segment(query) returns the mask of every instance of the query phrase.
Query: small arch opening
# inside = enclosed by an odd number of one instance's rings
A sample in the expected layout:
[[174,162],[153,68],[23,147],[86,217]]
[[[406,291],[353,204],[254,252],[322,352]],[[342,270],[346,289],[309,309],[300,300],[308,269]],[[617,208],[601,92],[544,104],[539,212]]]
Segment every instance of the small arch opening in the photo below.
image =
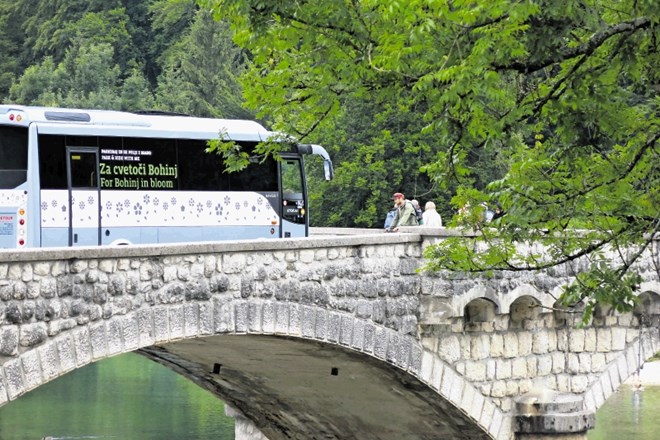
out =
[[648,291],[642,293],[638,296],[638,300],[633,310],[633,315],[639,319],[641,325],[650,325],[654,322],[656,323],[660,322],[660,295],[654,292]]
[[474,331],[478,330],[489,331],[493,331],[493,325],[497,311],[497,305],[491,300],[484,298],[476,298],[467,304],[464,309],[465,330],[470,330]]
[[541,311],[541,304],[539,300],[531,296],[526,295],[518,298],[510,305],[510,328],[534,328],[538,322]]
[[553,313],[556,327],[562,327],[576,323],[580,321],[584,313],[585,305],[583,302],[570,306],[563,305],[557,300],[553,305]]

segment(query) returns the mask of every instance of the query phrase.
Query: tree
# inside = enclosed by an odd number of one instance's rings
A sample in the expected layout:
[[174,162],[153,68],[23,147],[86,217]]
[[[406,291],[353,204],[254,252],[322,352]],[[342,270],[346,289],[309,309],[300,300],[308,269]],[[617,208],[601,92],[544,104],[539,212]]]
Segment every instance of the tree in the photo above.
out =
[[[251,118],[251,113],[242,108],[242,90],[237,78],[243,70],[245,64],[241,50],[232,43],[227,23],[215,22],[207,11],[198,10],[194,15],[191,25],[181,36],[161,57],[163,72],[159,79],[157,91],[157,104],[164,108],[181,113],[204,117]],[[159,26],[169,22],[163,20]]]
[[[600,0],[473,1],[421,0],[316,1],[203,0],[204,7],[212,7],[217,17],[231,21],[237,43],[249,51],[252,64],[243,81],[248,105],[281,130],[312,138],[319,131],[335,129],[345,101],[371,99],[422,117],[425,148],[433,150],[436,157],[422,168],[432,180],[455,192],[454,207],[472,206],[472,214],[456,219],[479,231],[474,238],[460,237],[428,249],[429,270],[446,269],[478,273],[500,270],[536,270],[587,258],[590,267],[562,295],[563,304],[585,303],[587,320],[596,301],[609,302],[618,311],[631,310],[639,277],[633,265],[645,251],[658,260],[656,236],[660,227],[660,173],[658,104],[660,52],[658,47],[660,11],[651,0],[623,0],[615,4]],[[477,209],[481,202],[500,203],[507,214],[485,229]],[[516,252],[517,244],[544,244],[545,254]],[[414,124],[400,133],[402,137],[418,134],[420,127]],[[607,248],[621,251],[616,262],[604,257]],[[485,163],[493,164],[493,173],[483,173]]]

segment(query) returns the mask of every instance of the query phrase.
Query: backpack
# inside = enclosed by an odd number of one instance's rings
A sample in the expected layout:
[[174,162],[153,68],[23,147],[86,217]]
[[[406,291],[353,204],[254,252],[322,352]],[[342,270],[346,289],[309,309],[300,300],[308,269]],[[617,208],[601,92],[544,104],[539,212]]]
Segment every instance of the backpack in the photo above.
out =
[[413,210],[414,215],[418,225],[421,225],[423,220],[422,213],[421,209],[417,209],[412,203],[411,201],[407,200],[406,200],[405,204],[410,204]]
[[414,204],[413,207],[419,225],[422,225],[423,223],[423,210],[422,212],[421,208],[415,208]]

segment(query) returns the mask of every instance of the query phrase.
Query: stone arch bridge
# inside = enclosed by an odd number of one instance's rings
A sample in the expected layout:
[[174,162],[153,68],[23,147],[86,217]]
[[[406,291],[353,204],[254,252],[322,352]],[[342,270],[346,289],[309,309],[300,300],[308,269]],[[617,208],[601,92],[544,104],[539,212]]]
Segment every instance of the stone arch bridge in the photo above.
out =
[[650,253],[640,264],[643,279],[640,308],[631,314],[615,314],[599,308],[591,326],[577,327],[575,315],[559,313],[551,309],[561,288],[580,267],[565,267],[537,273],[498,273],[490,278],[420,272],[423,247],[456,231],[410,229],[410,233],[388,234],[350,230],[316,230],[317,235],[304,239],[246,241],[148,246],[0,251],[0,406],[63,374],[106,357],[137,351],[176,370],[223,399],[236,419],[237,438],[304,439],[478,439],[586,438],[596,411],[614,391],[660,349],[659,325],[660,295],[657,254]]

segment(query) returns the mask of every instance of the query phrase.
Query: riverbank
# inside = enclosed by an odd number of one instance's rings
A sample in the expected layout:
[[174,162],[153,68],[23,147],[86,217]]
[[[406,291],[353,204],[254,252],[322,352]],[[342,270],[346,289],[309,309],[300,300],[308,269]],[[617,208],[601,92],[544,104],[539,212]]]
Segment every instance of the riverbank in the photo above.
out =
[[[643,386],[660,386],[660,361],[654,361],[645,364],[639,373],[639,383]],[[635,385],[637,379],[633,376],[626,381],[625,384],[630,385]]]

